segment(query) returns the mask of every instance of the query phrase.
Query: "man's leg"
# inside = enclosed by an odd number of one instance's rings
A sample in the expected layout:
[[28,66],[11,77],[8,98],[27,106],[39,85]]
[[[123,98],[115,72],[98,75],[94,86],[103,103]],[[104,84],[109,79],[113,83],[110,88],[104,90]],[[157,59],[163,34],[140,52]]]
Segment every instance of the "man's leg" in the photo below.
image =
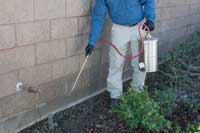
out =
[[[139,70],[139,65],[138,67],[139,62],[139,58],[137,58],[133,60],[132,59],[131,64],[132,66],[134,71],[133,76],[133,81],[135,85],[138,90],[143,89],[143,88],[145,84],[146,74],[145,70],[144,72]],[[137,28],[138,27],[135,27],[132,32],[131,41],[131,46],[132,54],[135,55],[139,52],[139,44],[140,46],[139,39],[139,34]],[[142,32],[143,36],[145,33],[146,32]]]
[[[107,89],[110,93],[111,98],[117,98],[122,95],[122,76],[124,63],[125,59],[118,54],[114,49],[110,47],[109,54],[109,72],[107,80]],[[116,45],[117,48],[124,54],[126,54],[128,41],[129,41],[128,28],[122,27],[123,26],[114,25],[112,29],[112,43]]]

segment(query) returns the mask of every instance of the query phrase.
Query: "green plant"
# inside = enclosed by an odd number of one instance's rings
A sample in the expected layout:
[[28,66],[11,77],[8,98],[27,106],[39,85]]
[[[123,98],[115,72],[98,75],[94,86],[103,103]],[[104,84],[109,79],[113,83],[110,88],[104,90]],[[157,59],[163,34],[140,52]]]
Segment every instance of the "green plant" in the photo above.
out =
[[197,119],[197,120],[193,122],[188,124],[186,130],[187,133],[200,132],[200,117],[198,118]]
[[195,125],[194,125],[190,123],[187,125],[186,133],[187,132],[188,133],[192,133],[196,131],[196,129]]
[[148,93],[145,88],[145,90],[140,92],[140,93],[136,91],[134,85],[131,85],[131,87],[129,87],[127,92],[122,96],[120,98],[120,105],[116,107],[113,107],[112,110],[113,112],[118,114],[119,118],[126,122],[131,128],[135,128],[139,127],[139,126],[144,128],[148,131],[155,131],[157,132],[162,131],[166,131],[170,129],[171,129],[171,122],[165,119],[163,115],[160,114],[159,109],[160,109],[158,104],[157,103],[153,101],[153,99],[149,97]]
[[165,116],[166,117],[170,117],[171,119],[172,115],[172,114],[174,110],[177,106],[176,101],[177,96],[176,95],[176,90],[174,89],[168,88],[164,88],[166,89],[158,90],[156,91],[155,96],[155,100],[158,104],[160,107],[161,114]]
[[181,127],[177,122],[175,125],[175,133],[181,133],[182,132]]

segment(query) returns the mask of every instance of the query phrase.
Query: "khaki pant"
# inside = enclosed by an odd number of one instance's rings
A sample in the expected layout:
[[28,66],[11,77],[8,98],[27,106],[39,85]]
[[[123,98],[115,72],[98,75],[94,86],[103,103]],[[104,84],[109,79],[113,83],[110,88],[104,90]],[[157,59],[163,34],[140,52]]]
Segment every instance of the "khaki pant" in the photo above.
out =
[[[136,55],[138,53],[139,41],[138,25],[131,27],[114,24],[112,28],[112,43],[116,45],[117,48],[125,55],[127,51],[129,42],[130,42],[132,55]],[[109,58],[110,62],[109,67],[109,72],[107,80],[107,89],[110,93],[111,94],[111,98],[117,98],[122,95],[122,76],[125,59],[118,54],[114,49],[110,47],[109,52]],[[133,76],[133,81],[134,81],[137,88],[143,88],[146,76],[146,72],[143,72],[139,71],[138,66],[138,58],[135,59],[131,61],[131,63],[132,66],[134,71]],[[142,31],[143,36],[144,35],[144,31]]]

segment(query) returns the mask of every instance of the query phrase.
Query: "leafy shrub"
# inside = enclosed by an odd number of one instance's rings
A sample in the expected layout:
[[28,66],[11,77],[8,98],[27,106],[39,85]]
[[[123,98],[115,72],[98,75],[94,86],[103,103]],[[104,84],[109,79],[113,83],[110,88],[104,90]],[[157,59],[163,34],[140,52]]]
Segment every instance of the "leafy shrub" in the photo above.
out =
[[145,90],[139,93],[140,92],[137,92],[135,87],[133,86],[135,85],[131,85],[131,87],[129,87],[127,92],[122,96],[120,98],[120,105],[112,108],[112,110],[113,112],[118,114],[119,118],[126,122],[131,128],[135,128],[139,127],[139,126],[144,128],[149,131],[155,131],[157,132],[162,131],[166,131],[170,129],[171,129],[171,122],[165,119],[163,115],[160,114],[159,109],[159,105],[150,98],[147,91]]
[[177,122],[175,125],[175,133],[181,133],[182,132],[181,127]]
[[197,119],[197,120],[193,122],[188,124],[186,131],[187,133],[191,133],[198,132],[196,133],[200,132],[200,117],[198,118]]
[[175,108],[177,107],[176,100],[177,96],[176,95],[176,91],[175,89],[168,88],[161,90],[157,90],[155,94],[155,101],[157,102],[160,107],[161,114],[165,116],[165,117],[169,117],[171,118]]

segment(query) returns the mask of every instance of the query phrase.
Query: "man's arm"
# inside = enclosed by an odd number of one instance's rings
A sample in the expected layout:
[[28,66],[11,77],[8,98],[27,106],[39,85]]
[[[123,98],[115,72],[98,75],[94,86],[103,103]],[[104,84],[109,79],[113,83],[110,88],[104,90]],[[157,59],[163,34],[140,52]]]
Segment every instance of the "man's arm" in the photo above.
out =
[[155,7],[156,9],[155,4],[155,0],[146,0],[146,2],[144,4],[144,8],[145,16],[147,21],[151,21],[153,24],[155,21]]
[[107,9],[106,5],[105,0],[96,0],[95,4],[92,11],[91,22],[91,28],[89,38],[89,45],[95,46],[95,45],[97,41],[100,37],[101,32],[105,21],[105,17],[106,15]]
[[[144,7],[144,11],[146,20],[145,25],[148,26],[149,30],[152,31],[155,29],[155,23],[154,25],[155,19],[155,0],[144,0],[139,2],[141,2],[141,5],[145,6]],[[145,28],[143,25],[143,30]]]

